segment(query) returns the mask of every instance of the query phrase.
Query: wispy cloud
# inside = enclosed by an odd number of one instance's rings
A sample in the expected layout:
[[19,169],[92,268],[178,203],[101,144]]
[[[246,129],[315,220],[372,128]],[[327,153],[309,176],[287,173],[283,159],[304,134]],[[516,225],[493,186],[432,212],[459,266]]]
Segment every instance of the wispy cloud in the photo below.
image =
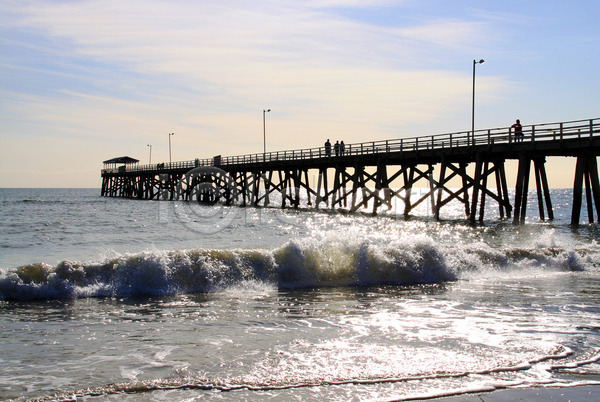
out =
[[[9,2],[0,6],[5,35],[4,46],[14,50],[18,44],[35,63],[24,65],[18,56],[9,57],[0,68],[18,80],[29,81],[33,75],[39,81],[34,88],[16,87],[4,91],[5,114],[11,116],[7,129],[24,131],[24,137],[31,136],[31,124],[45,126],[44,135],[61,138],[68,135],[107,141],[107,145],[89,150],[99,160],[136,149],[141,152],[150,140],[162,141],[166,132],[178,130],[179,158],[261,151],[260,111],[267,106],[274,110],[269,116],[270,149],[279,149],[321,145],[324,136],[342,136],[348,142],[411,135],[402,128],[457,114],[459,110],[468,110],[470,84],[468,71],[464,74],[444,68],[449,59],[460,57],[487,40],[486,24],[456,19],[415,19],[394,25],[371,23],[336,12],[336,8],[385,7],[401,5],[405,2],[334,0],[323,2],[281,1],[254,2],[236,1],[160,1],[84,0]],[[481,93],[509,91],[502,78],[487,77],[479,86]],[[154,150],[157,159],[161,157],[160,149]]]
[[202,76],[207,73],[216,74],[229,66],[246,70],[246,64],[303,63],[310,65],[344,65],[350,61],[355,65],[381,63],[395,57],[396,61],[409,60],[421,49],[415,49],[413,41],[419,41],[421,46],[446,46],[473,42],[473,38],[484,35],[479,23],[440,20],[399,28],[373,25],[353,20],[309,6],[302,6],[302,2],[267,2],[265,6],[225,5],[228,3],[146,1],[141,3],[106,0],[100,1],[89,1],[58,3],[43,3],[25,9],[19,25],[38,29],[53,37],[61,38],[72,44],[71,50],[83,56],[122,63],[141,72],[180,72]]

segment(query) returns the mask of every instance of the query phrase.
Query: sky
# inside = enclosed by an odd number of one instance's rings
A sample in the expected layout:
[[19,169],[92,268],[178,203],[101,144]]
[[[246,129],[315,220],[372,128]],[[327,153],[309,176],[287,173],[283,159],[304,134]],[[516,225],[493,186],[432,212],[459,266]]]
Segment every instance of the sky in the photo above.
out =
[[[263,152],[263,109],[272,109],[265,116],[267,151],[319,147],[328,138],[349,143],[466,131],[471,127],[473,59],[485,59],[476,69],[475,128],[480,129],[510,126],[517,117],[525,125],[600,117],[598,105],[600,52],[600,3],[596,0],[557,1],[553,0],[454,1],[444,0],[214,0],[2,0],[0,8],[0,187],[100,187],[102,160],[127,155],[148,163],[152,148],[152,163],[168,161],[170,132],[173,161]],[[559,158],[547,164],[551,187],[572,187],[574,171],[572,158]]]

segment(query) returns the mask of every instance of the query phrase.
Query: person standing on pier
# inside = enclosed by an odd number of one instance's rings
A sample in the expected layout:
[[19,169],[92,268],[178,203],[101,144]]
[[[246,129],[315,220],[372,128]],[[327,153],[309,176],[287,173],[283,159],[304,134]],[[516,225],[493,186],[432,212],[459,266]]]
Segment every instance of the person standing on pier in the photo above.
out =
[[336,156],[339,156],[340,148],[339,139],[334,145],[334,151]]
[[325,149],[325,152],[326,156],[331,156],[331,144],[329,139],[328,138],[324,145]]
[[513,129],[514,129],[515,141],[518,142],[522,142],[523,140],[523,136],[522,127],[518,118],[515,123],[510,127]]
[[345,145],[343,139],[340,144],[340,155],[344,155],[345,149]]

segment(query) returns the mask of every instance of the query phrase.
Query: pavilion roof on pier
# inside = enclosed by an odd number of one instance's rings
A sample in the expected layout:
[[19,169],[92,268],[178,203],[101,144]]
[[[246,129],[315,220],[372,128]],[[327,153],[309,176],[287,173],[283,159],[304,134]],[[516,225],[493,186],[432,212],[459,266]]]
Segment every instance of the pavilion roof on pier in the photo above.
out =
[[123,157],[118,157],[107,160],[104,161],[103,164],[132,164],[140,162],[138,161],[140,160],[127,156],[121,156]]

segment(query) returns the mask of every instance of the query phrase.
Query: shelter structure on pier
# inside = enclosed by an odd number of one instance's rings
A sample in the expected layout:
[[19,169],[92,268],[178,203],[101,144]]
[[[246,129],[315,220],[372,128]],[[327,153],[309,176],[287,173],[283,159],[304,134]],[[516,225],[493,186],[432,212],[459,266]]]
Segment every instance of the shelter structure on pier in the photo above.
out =
[[129,165],[135,165],[139,163],[139,160],[128,156],[122,156],[106,160],[103,163],[103,172],[115,169],[119,171],[126,171]]

